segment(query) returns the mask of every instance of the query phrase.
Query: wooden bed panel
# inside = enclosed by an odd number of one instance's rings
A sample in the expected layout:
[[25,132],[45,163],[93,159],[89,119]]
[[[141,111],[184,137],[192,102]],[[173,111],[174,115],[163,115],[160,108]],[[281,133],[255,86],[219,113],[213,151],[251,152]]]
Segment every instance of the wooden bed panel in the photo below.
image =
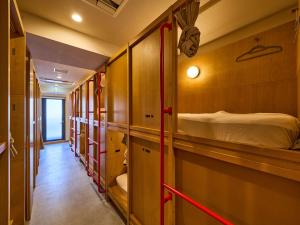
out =
[[127,79],[127,52],[118,58],[109,65],[107,69],[108,79],[107,94],[108,92],[108,122],[123,123],[127,123],[127,111],[128,113],[127,104],[127,94],[128,90]]
[[[132,125],[150,128],[154,129],[158,129],[160,124],[160,95],[159,88],[160,83],[159,79],[160,71],[160,30],[156,29],[144,39],[132,48],[132,94],[131,98],[132,102]],[[170,93],[171,81],[170,77],[171,69],[171,46],[172,42],[170,33],[166,31],[165,34],[165,92]],[[166,93],[165,102],[166,106],[170,105],[170,97]]]
[[[159,143],[154,142],[145,140],[135,137],[131,137],[130,148],[130,160],[131,164],[130,177],[130,192],[131,190],[130,201],[131,206],[130,217],[135,218],[132,220],[138,221],[144,225],[150,225],[159,224],[160,212],[160,183],[160,150]],[[165,149],[165,179],[167,182],[168,170],[168,163],[167,146]],[[168,218],[170,214],[169,208],[168,208],[168,202],[165,206],[165,217]]]
[[144,225],[148,225],[159,224],[159,204],[160,199],[159,178],[159,144],[150,142],[139,139],[133,138],[131,145],[132,157],[132,167],[131,176],[132,180],[131,184],[132,190],[131,194],[132,202],[131,201],[132,212],[137,219]]
[[[178,67],[178,112],[199,113],[208,113],[223,110],[234,113],[275,112],[285,113],[296,116],[297,110],[296,42],[295,40],[294,23],[291,22],[269,30],[215,50],[207,50],[202,52],[200,47],[197,55],[191,59],[184,56],[179,56]],[[260,44],[267,45],[281,45],[283,48],[283,52],[254,59],[239,63],[235,62],[236,57],[255,46],[255,36],[260,38]],[[187,78],[186,73],[187,67],[194,65],[200,67],[201,73],[197,79],[191,79]]]
[[[299,182],[286,179],[227,163],[217,160],[176,149],[175,151],[176,163],[176,188],[229,220],[235,224],[244,225],[264,225],[268,224],[277,225],[287,224],[291,225],[295,225],[300,223],[298,215],[300,208],[300,201]],[[176,224],[185,224],[194,225],[202,224],[217,225],[218,223],[190,205],[180,199],[176,199]]]

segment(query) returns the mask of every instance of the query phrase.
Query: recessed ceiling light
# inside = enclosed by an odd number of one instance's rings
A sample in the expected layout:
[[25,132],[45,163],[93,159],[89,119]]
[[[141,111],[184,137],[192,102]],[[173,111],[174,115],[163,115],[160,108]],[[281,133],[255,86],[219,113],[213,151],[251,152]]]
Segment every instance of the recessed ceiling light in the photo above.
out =
[[72,18],[74,21],[79,23],[82,22],[82,18],[79,14],[75,13],[73,15],[72,13]]
[[62,79],[62,76],[61,75],[57,75],[56,78],[61,79]]

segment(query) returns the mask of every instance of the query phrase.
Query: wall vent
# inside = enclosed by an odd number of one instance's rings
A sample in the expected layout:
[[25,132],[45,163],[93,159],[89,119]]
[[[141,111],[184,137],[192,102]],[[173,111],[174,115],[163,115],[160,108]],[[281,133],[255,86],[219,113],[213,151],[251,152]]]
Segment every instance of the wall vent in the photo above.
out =
[[129,1],[127,0],[81,0],[84,2],[106,13],[114,17],[115,17],[119,14],[122,9],[126,4]]

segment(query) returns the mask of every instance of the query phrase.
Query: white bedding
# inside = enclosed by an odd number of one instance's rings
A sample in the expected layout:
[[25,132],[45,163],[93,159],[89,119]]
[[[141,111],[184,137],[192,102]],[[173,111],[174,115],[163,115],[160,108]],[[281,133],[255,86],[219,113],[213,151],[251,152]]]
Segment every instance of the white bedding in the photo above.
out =
[[193,114],[178,114],[178,127],[179,131],[189,135],[194,136],[225,141],[272,148],[277,148],[288,149],[292,148],[299,135],[300,121],[296,118],[289,115],[277,113],[263,113],[241,114],[234,114],[221,111],[215,113]]
[[117,177],[116,180],[117,183],[120,188],[121,186],[121,190],[122,188],[126,193],[127,191],[127,173],[123,174]]

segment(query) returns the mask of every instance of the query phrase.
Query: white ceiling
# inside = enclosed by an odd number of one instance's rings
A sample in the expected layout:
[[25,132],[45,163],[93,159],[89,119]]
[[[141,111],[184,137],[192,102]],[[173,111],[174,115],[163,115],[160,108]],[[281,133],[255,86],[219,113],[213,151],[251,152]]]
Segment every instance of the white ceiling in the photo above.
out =
[[[129,0],[116,18],[113,17],[91,6],[80,0],[53,0],[49,1],[39,0],[18,0],[21,9],[25,11],[70,28],[98,38],[107,42],[121,46],[125,44],[142,30],[163,12],[172,4],[177,0]],[[207,42],[236,29],[263,18],[297,3],[297,0],[222,0],[200,15],[196,24],[200,28],[203,42]],[[71,20],[71,14],[75,12],[81,14],[83,18],[82,23],[77,23]],[[208,0],[201,0],[202,4]]]
[[[127,41],[135,36],[151,22],[167,9],[170,5],[177,0],[128,0],[128,1],[116,18],[113,17],[95,8],[80,0],[53,0],[49,1],[41,0],[17,0],[21,10],[37,15],[41,17],[81,32],[120,46],[125,44]],[[83,19],[82,23],[77,23],[71,20],[71,14],[75,12],[79,13]]]
[[75,67],[83,68],[91,70],[97,70],[106,60],[107,62],[108,57],[92,52],[72,46],[35,35],[27,33],[26,38],[27,46],[29,47],[31,55],[33,59],[39,59],[72,66]]
[[[78,81],[83,80],[88,77],[94,74],[95,72],[96,71],[65,65],[51,62],[43,60],[35,59],[34,60],[34,65],[37,73],[40,79],[44,78],[48,79],[55,80],[67,81],[73,83],[73,85],[57,84],[57,85],[46,83],[41,82],[41,90],[43,94],[54,95],[64,95],[66,94],[74,88],[78,83]],[[54,72],[54,68],[61,70],[65,70],[68,72],[65,74],[61,74],[59,75],[63,78],[59,79],[57,77],[58,73]]]
[[[21,10],[66,27],[96,38],[108,43],[119,46],[123,46],[168,8],[168,7],[177,0],[129,0],[119,14],[115,18],[87,4],[80,0],[53,0],[49,1],[41,0],[18,0]],[[204,44],[240,28],[297,4],[298,0],[220,0],[219,2],[201,14],[198,18],[196,25],[201,30],[201,44]],[[68,50],[60,51],[55,49],[51,44],[47,47],[38,44],[35,39],[31,44],[36,45],[37,59],[44,59],[42,60],[35,60],[38,75],[41,76],[45,75],[52,76],[51,69],[59,63],[64,64],[65,67],[72,66],[82,67],[91,69],[93,68],[77,64],[84,61],[88,62],[87,57],[81,57],[74,65],[72,60],[68,62],[65,54]],[[73,77],[67,77],[72,80],[80,79],[84,77],[87,71],[73,67],[71,73]],[[82,23],[76,23],[71,18],[71,14],[75,12],[81,14],[83,19]],[[50,58],[48,52],[53,50]],[[201,0],[202,4],[208,0]]]
[[196,25],[201,31],[201,44],[204,44],[231,32],[254,22],[260,20],[269,16],[275,13],[285,9],[297,4],[299,0],[222,0],[209,9],[200,14],[197,20]]

